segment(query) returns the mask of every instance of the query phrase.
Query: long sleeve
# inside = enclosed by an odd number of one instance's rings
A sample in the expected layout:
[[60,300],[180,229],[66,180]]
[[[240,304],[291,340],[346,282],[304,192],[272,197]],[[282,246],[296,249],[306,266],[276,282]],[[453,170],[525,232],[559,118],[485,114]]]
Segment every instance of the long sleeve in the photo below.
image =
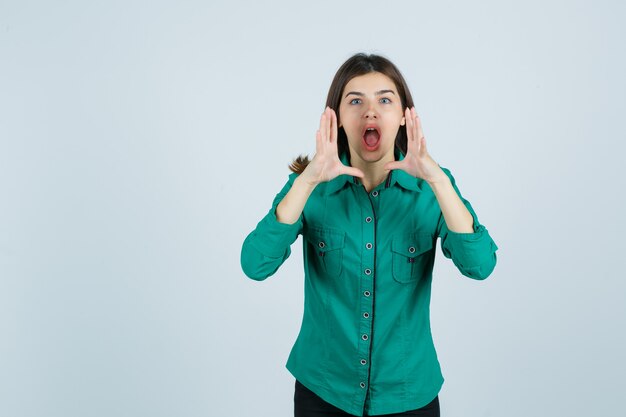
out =
[[487,278],[491,273],[495,267],[497,258],[496,253],[498,248],[485,227],[479,223],[477,216],[470,203],[462,197],[449,170],[442,168],[450,179],[454,188],[473,218],[473,233],[458,233],[449,230],[445,222],[443,215],[440,216],[437,229],[438,234],[441,238],[441,246],[444,256],[451,259],[462,274],[468,277],[481,280]]
[[291,254],[290,246],[301,232],[303,223],[301,215],[297,222],[291,225],[278,222],[276,215],[276,208],[290,189],[297,175],[291,174],[288,181],[283,188],[276,196],[270,210],[251,233],[245,238],[241,252],[241,265],[244,272],[249,278],[260,281],[274,274],[283,263]]

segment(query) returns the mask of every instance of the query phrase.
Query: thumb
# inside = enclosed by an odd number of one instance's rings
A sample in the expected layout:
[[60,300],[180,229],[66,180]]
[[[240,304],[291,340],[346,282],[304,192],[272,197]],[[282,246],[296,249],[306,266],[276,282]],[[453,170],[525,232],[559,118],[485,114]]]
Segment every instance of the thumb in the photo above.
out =
[[393,161],[385,164],[383,168],[386,170],[390,170],[389,171],[398,169],[402,169],[403,164],[399,161]]
[[352,167],[346,167],[341,170],[341,174],[351,175],[356,177],[363,178],[364,176],[363,172],[360,169]]

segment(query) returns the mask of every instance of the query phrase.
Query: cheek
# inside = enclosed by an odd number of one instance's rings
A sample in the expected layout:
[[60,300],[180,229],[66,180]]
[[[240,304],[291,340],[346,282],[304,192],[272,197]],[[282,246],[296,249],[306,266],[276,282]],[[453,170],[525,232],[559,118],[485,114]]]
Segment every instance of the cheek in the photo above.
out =
[[[355,117],[351,112],[342,112],[340,116],[340,122],[346,131],[352,130],[355,129],[358,124],[358,117],[356,119]],[[354,121],[357,119],[357,122]]]

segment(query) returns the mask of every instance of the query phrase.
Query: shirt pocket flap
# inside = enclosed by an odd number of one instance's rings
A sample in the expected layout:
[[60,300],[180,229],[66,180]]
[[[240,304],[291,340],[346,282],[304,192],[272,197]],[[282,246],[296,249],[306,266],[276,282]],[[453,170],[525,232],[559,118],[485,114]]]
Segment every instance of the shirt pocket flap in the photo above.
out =
[[323,228],[313,227],[309,229],[309,233],[306,233],[306,240],[315,247],[317,251],[325,253],[331,251],[343,248],[345,243],[345,232],[337,229]]
[[392,241],[392,251],[398,254],[408,257],[415,257],[432,249],[434,242],[431,235],[428,233],[409,233],[411,234],[406,234],[395,237]]

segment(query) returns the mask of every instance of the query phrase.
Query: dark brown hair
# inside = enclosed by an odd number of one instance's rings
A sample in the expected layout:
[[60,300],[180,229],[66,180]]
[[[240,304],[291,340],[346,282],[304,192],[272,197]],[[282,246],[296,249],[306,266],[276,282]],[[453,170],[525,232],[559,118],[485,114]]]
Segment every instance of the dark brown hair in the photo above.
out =
[[[372,54],[357,53],[344,62],[336,73],[332,82],[327,96],[326,105],[332,109],[337,113],[338,124],[340,123],[338,110],[341,100],[341,96],[346,85],[352,78],[374,72],[382,73],[393,81],[400,97],[402,110],[414,105],[413,100],[405,80],[397,67],[389,60],[383,56]],[[339,155],[346,154],[349,156],[349,150],[347,138],[344,128],[339,126],[337,143]],[[406,125],[399,128],[395,141],[395,145],[406,155],[407,143]],[[302,173],[310,161],[307,156],[299,156],[289,166],[290,170],[298,174]]]

